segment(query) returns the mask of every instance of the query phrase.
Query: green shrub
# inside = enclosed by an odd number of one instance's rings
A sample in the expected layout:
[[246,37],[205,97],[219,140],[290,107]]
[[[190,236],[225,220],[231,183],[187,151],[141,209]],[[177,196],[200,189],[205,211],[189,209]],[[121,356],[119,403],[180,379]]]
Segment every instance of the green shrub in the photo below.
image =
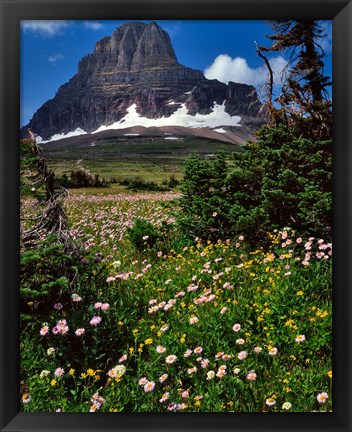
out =
[[281,125],[276,128],[264,127],[258,132],[258,141],[247,145],[244,153],[233,153],[234,169],[227,163],[224,154],[220,154],[213,160],[203,160],[194,154],[185,165],[184,181],[182,186],[183,196],[181,203],[183,214],[181,224],[185,230],[191,234],[211,239],[233,237],[243,234],[254,242],[261,242],[265,240],[268,232],[288,226],[305,235],[319,235],[331,239],[332,213],[332,141],[316,141],[306,138],[297,138],[285,126]]
[[134,225],[127,229],[128,240],[129,239],[136,249],[142,250],[148,247],[152,247],[156,245],[157,241],[160,239],[160,235],[157,230],[155,226],[145,219],[139,218],[134,220]]
[[136,178],[127,182],[127,188],[128,190],[137,191],[169,191],[170,189],[168,186],[164,185],[160,185],[155,182],[151,181],[152,182],[148,182],[140,178]]

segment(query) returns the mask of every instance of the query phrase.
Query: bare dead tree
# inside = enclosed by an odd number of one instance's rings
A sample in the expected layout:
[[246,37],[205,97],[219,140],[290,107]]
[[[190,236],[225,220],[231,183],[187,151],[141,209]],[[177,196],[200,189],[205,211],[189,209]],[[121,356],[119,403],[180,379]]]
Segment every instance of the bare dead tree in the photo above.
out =
[[67,194],[67,190],[61,187],[58,189],[55,188],[55,176],[53,171],[49,169],[45,159],[42,154],[41,150],[36,142],[36,137],[32,130],[28,129],[31,147],[31,151],[37,160],[35,167],[37,173],[34,183],[37,186],[44,186],[46,191],[46,196],[45,205],[40,215],[35,218],[36,224],[25,230],[21,230],[21,243],[23,248],[30,248],[35,246],[38,240],[49,234],[55,234],[61,244],[63,244],[66,252],[72,254],[78,253],[79,249],[75,242],[69,229],[67,217],[62,204],[62,198]]

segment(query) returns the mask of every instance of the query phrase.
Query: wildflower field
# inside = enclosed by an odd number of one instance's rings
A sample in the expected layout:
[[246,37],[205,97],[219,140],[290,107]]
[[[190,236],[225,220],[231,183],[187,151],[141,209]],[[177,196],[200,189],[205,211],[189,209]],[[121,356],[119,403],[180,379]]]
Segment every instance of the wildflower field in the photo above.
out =
[[[177,228],[178,193],[128,194],[86,194],[75,192],[64,199],[64,206],[73,235],[84,249],[84,256],[74,268],[71,280],[61,277],[71,260],[50,236],[42,239],[41,248],[24,253],[22,258],[21,375],[22,411],[105,412],[295,412],[328,411],[332,410],[332,345],[331,341],[332,311],[332,245],[319,237],[300,238],[290,229],[269,233],[271,243],[266,247],[252,248],[242,235],[235,240],[203,241],[182,236]],[[37,205],[30,198],[22,201],[22,214],[32,215]],[[30,283],[26,279],[26,270],[34,264],[37,271]],[[45,286],[45,294],[37,295],[29,286]],[[57,274],[47,272],[48,264],[57,269]]]

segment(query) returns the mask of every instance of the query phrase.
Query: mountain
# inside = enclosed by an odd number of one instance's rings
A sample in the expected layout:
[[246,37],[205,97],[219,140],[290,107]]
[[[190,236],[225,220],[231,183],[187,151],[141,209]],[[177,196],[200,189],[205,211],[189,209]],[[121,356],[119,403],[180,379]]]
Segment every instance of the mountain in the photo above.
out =
[[150,24],[131,22],[116,28],[111,37],[105,37],[97,42],[93,53],[86,56],[79,62],[77,74],[66,83],[59,88],[54,98],[46,102],[38,109],[29,123],[21,129],[21,137],[27,136],[29,127],[44,140],[58,139],[73,135],[100,132],[109,129],[121,129],[138,125],[148,127],[178,126],[195,128],[228,126],[230,130],[242,126],[250,134],[263,122],[259,112],[261,106],[257,99],[256,89],[252,86],[230,82],[227,85],[217,80],[206,79],[202,72],[182,65],[178,62],[168,34],[154,22]]

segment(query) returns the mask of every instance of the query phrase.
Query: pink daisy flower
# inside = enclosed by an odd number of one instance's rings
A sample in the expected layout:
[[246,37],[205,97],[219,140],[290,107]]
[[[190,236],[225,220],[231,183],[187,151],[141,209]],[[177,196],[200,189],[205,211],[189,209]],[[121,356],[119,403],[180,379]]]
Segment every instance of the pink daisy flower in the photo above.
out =
[[201,366],[202,368],[206,368],[209,364],[209,359],[203,359],[201,362]]
[[43,326],[40,331],[40,335],[45,336],[49,331],[50,330],[48,326]]
[[165,392],[167,393],[164,393],[159,401],[161,403],[165,401],[169,398],[169,392]]
[[29,403],[32,398],[31,397],[28,393],[24,393],[26,394],[23,394],[22,398],[22,402],[26,404]]
[[163,375],[159,377],[159,382],[161,383],[165,381],[168,377],[168,374],[164,373],[166,374],[163,374]]
[[139,381],[139,385],[141,386],[145,386],[143,385],[147,384],[148,381],[146,377],[141,378]]
[[233,331],[235,332],[238,332],[241,328],[240,324],[236,323],[233,327]]
[[78,328],[75,332],[76,335],[79,336],[83,335],[85,333],[85,329],[83,328]]
[[154,390],[155,386],[155,382],[151,381],[148,381],[144,386],[144,391],[147,392],[152,392]]
[[266,403],[268,406],[272,406],[276,404],[276,403],[275,399],[271,398],[267,398],[269,399],[266,399]]
[[238,354],[238,358],[241,360],[245,359],[247,356],[247,355],[246,351],[242,351]]
[[184,354],[185,359],[186,358],[189,357],[192,353],[193,352],[189,349],[187,349]]
[[199,321],[198,317],[194,316],[192,317],[191,317],[189,321],[191,323],[189,324],[194,324],[198,322]]
[[57,377],[60,377],[65,373],[63,368],[60,367],[58,368],[54,371],[54,375]]
[[275,356],[277,354],[278,350],[276,347],[274,347],[270,349],[268,353],[270,354],[268,355]]
[[248,379],[252,381],[256,380],[257,376],[257,375],[254,371],[250,371],[247,376],[247,380]]
[[320,404],[325,403],[327,400],[329,396],[328,395],[326,392],[321,392],[323,393],[318,394],[317,399]]
[[91,319],[90,323],[91,325],[96,326],[101,322],[101,317],[97,316],[95,316]]

